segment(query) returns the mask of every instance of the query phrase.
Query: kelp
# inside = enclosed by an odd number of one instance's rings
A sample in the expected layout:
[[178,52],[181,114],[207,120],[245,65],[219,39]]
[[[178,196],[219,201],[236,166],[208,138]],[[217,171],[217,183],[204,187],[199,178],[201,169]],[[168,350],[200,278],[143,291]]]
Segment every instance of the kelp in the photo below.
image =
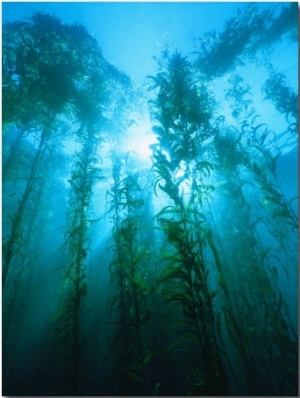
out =
[[199,38],[196,42],[196,51],[197,57],[195,61],[195,67],[208,77],[219,77],[233,70],[238,66],[244,65],[249,58],[253,58],[258,52],[271,47],[283,36],[288,34],[292,40],[295,40],[297,33],[296,5],[292,2],[289,7],[284,7],[278,17],[274,17],[273,10],[258,11],[256,4],[249,4],[244,10],[238,10],[237,15],[231,18],[225,23],[225,27],[221,32],[213,31],[205,34],[203,38]]
[[[29,258],[24,250],[29,244],[25,223],[26,217],[32,225],[37,214],[32,206],[38,199],[40,204],[43,199],[39,186],[44,186],[48,174],[42,170],[46,161],[48,171],[63,139],[76,139],[83,149],[75,155],[75,161],[69,182],[71,191],[68,213],[68,223],[62,247],[67,252],[64,276],[62,282],[62,292],[55,319],[61,324],[55,332],[59,342],[57,371],[61,392],[77,394],[78,364],[81,347],[80,316],[83,300],[86,294],[86,261],[89,249],[88,226],[92,217],[87,216],[92,194],[92,186],[101,176],[101,170],[98,166],[99,160],[96,154],[106,120],[104,115],[105,101],[113,102],[111,81],[115,78],[115,86],[130,85],[129,79],[125,80],[121,73],[103,58],[95,40],[81,25],[67,26],[56,18],[37,12],[28,22],[20,23],[16,22],[6,24],[4,28],[5,40],[3,62],[4,69],[3,98],[5,104],[3,112],[3,120],[8,135],[13,128],[20,132],[11,148],[7,166],[13,164],[13,155],[23,150],[22,145],[26,138],[32,144],[33,152],[30,157],[24,154],[24,162],[29,170],[23,190],[15,213],[10,215],[10,229],[4,241],[3,268],[3,289],[10,285],[9,293],[5,297],[5,314],[15,300],[19,276],[26,268]],[[12,173],[8,178],[14,178]]]
[[147,367],[153,353],[146,336],[150,312],[148,306],[148,296],[152,289],[145,280],[146,271],[145,262],[148,254],[144,244],[140,239],[142,224],[141,213],[145,201],[140,196],[141,189],[138,180],[138,174],[128,174],[127,158],[112,153],[113,171],[113,185],[108,193],[111,205],[112,219],[114,225],[113,234],[109,248],[113,253],[113,260],[109,266],[111,276],[118,288],[117,295],[111,299],[109,305],[113,323],[117,325],[114,341],[110,343],[111,347],[110,352],[114,362],[113,376],[117,384],[117,392],[124,394],[136,394],[140,391],[146,394],[149,388],[149,382],[147,378]]
[[[265,369],[273,369],[271,364],[275,357],[279,356],[277,364],[296,360],[293,345],[293,330],[283,309],[277,314],[280,318],[283,326],[279,329],[274,319],[267,318],[257,310],[262,305],[270,311],[277,306],[277,302],[281,300],[281,295],[278,289],[276,278],[276,270],[271,268],[275,275],[272,279],[269,270],[272,263],[269,249],[263,250],[258,231],[261,222],[266,223],[268,228],[272,228],[273,222],[277,222],[275,214],[262,217],[258,213],[257,220],[250,221],[256,212],[247,200],[245,192],[249,193],[249,189],[245,189],[246,180],[244,180],[245,171],[244,167],[251,171],[255,182],[261,180],[258,189],[264,194],[266,190],[272,190],[274,197],[278,202],[278,206],[284,206],[284,199],[276,183],[276,159],[264,145],[266,135],[270,133],[265,129],[261,131],[262,124],[256,124],[257,117],[254,112],[249,90],[245,85],[242,79],[235,77],[233,81],[233,89],[228,90],[227,97],[233,100],[232,107],[237,123],[237,129],[235,135],[223,128],[221,141],[224,145],[224,137],[230,137],[231,146],[220,145],[220,137],[216,136],[216,147],[221,167],[215,166],[222,173],[226,173],[227,183],[232,183],[228,191],[233,193],[228,197],[226,204],[226,212],[235,216],[223,221],[223,225],[231,225],[224,232],[228,242],[231,261],[236,262],[240,265],[232,264],[225,274],[231,276],[231,283],[235,280],[237,299],[232,296],[235,289],[225,292],[231,302],[230,306],[224,307],[225,320],[228,332],[234,346],[238,349],[245,366],[245,375],[249,375],[255,393],[263,393],[266,383],[265,378],[272,381],[274,385],[269,380],[268,389],[273,388],[274,393],[280,389],[287,391],[290,387],[288,381],[284,388],[281,380],[274,381],[269,372],[264,375],[260,369],[260,361],[266,363]],[[266,320],[265,330],[260,329],[262,316]],[[275,343],[273,339],[275,329],[280,337]],[[286,212],[286,221],[290,217],[295,220],[292,213]],[[282,344],[289,348],[283,353],[280,349]],[[226,158],[232,161],[224,163],[223,158],[226,151]],[[263,170],[259,168],[258,164],[264,165]],[[235,213],[229,211],[232,205]],[[255,164],[252,159],[255,152]],[[265,342],[272,342],[270,345]]]
[[[289,324],[287,312],[280,310],[281,326],[279,330],[274,318],[266,320],[267,325],[261,326],[262,308],[275,308],[280,297],[276,279],[276,269],[272,264],[272,257],[268,250],[264,251],[258,233],[261,223],[266,223],[271,234],[276,236],[275,231],[271,232],[273,220],[278,223],[277,215],[282,215],[296,227],[296,220],[276,183],[276,161],[281,152],[274,156],[264,144],[270,133],[264,123],[258,123],[251,96],[250,88],[241,77],[235,74],[229,81],[231,85],[225,96],[231,107],[237,125],[225,127],[224,121],[214,127],[209,123],[213,113],[213,102],[205,103],[202,96],[201,109],[210,109],[205,119],[202,115],[197,119],[182,110],[182,104],[192,94],[197,95],[195,80],[189,79],[189,66],[183,57],[181,63],[183,72],[179,74],[180,57],[177,52],[167,60],[165,70],[161,71],[156,78],[151,78],[156,84],[151,88],[158,89],[157,99],[149,101],[154,125],[153,130],[158,137],[157,144],[153,144],[153,169],[156,175],[154,188],[157,195],[161,191],[169,197],[171,204],[162,208],[155,218],[164,232],[171,251],[165,258],[167,265],[159,281],[167,285],[162,296],[166,303],[173,303],[172,308],[182,308],[183,324],[190,325],[186,330],[183,325],[180,337],[170,346],[175,347],[188,344],[182,351],[189,351],[188,346],[198,345],[200,349],[197,366],[185,362],[187,383],[193,384],[190,392],[201,394],[215,394],[209,389],[217,383],[211,377],[221,377],[224,390],[226,386],[225,377],[232,377],[238,385],[252,386],[252,394],[264,394],[266,384],[269,391],[287,390],[292,387],[291,374],[284,387],[283,379],[275,381],[271,375],[271,360],[278,356],[278,364],[295,360],[293,330]],[[245,194],[250,189],[246,185],[254,185],[243,178],[251,172],[255,182],[260,181],[259,190],[279,206],[277,213],[262,215],[254,212]],[[219,347],[227,337],[231,340],[232,350],[237,350],[243,369],[243,377],[239,382],[233,369],[237,359]],[[219,231],[213,213],[215,192],[222,197],[222,208],[218,211],[223,231]],[[210,290],[209,272],[217,273],[220,290]],[[223,328],[220,321],[220,313],[214,314],[214,301],[224,317]],[[272,338],[275,329],[282,336],[275,342]],[[201,366],[201,359],[207,366],[209,377]],[[225,362],[231,373],[222,373]],[[214,155],[208,159],[202,156],[209,151]],[[283,353],[280,349],[280,344],[290,348]],[[214,345],[204,336],[214,336]],[[265,363],[265,373],[260,368],[260,363]],[[286,244],[281,243],[277,250],[281,251]],[[279,239],[285,235],[277,229]],[[251,157],[256,152],[255,163]],[[214,140],[207,140],[210,135]],[[259,167],[264,164],[264,171]]]
[[[3,334],[4,382],[6,395],[155,395],[294,395],[297,390],[297,340],[293,292],[296,268],[298,221],[293,197],[280,185],[280,168],[285,146],[296,144],[297,97],[284,74],[272,64],[272,48],[280,41],[295,40],[296,22],[295,3],[276,10],[259,11],[257,5],[249,5],[226,23],[223,31],[208,34],[200,42],[197,54],[186,56],[166,49],[158,61],[156,74],[148,77],[148,93],[137,90],[130,78],[107,62],[93,37],[80,25],[67,25],[55,18],[39,13],[24,22],[5,23],[3,31],[3,200],[4,204],[3,241]],[[156,141],[152,146],[152,167],[139,163],[138,154],[125,152],[133,126],[137,131],[146,129],[139,121],[150,116]],[[268,114],[257,106],[258,100],[243,66],[250,61],[270,74],[261,83],[261,94],[283,122],[273,131],[269,126]]]
[[[6,24],[4,31],[5,38],[9,36],[9,44],[4,46],[3,66],[5,71],[3,85],[4,83],[3,101],[5,105],[3,112],[3,123],[14,123],[25,134],[31,133],[32,139],[37,140],[38,144],[35,156],[32,160],[31,169],[23,195],[16,212],[12,219],[10,236],[5,241],[3,267],[3,287],[5,288],[12,260],[16,251],[15,247],[21,239],[19,231],[25,209],[30,198],[36,194],[33,189],[34,182],[37,177],[37,171],[41,166],[44,155],[54,139],[58,142],[59,135],[56,130],[57,120],[62,114],[67,115],[72,119],[71,113],[77,88],[80,83],[80,78],[87,85],[88,68],[83,65],[90,65],[91,56],[86,52],[90,46],[95,44],[84,28],[80,28],[85,34],[80,37],[76,35],[76,28],[64,26],[59,20],[40,13],[35,13],[29,22]],[[81,112],[80,116],[82,119],[82,106],[77,101],[75,109],[76,113]],[[68,52],[68,60],[64,55],[64,49],[71,47],[75,50]],[[98,54],[94,50],[95,59],[99,65]],[[85,74],[85,79],[82,79],[83,70]],[[84,95],[83,86],[80,94]]]
[[[167,241],[174,250],[174,254],[165,258],[168,264],[160,279],[160,283],[168,283],[163,293],[164,301],[176,304],[182,311],[184,325],[180,341],[197,350],[198,365],[188,364],[185,372],[190,391],[197,394],[214,394],[226,391],[226,378],[215,338],[215,329],[213,307],[213,300],[217,293],[209,289],[208,280],[209,272],[202,252],[207,242],[206,235],[210,233],[206,218],[202,212],[202,196],[208,194],[208,186],[203,183],[203,177],[209,174],[213,165],[199,157],[199,148],[206,137],[211,104],[205,100],[208,94],[196,87],[192,77],[189,64],[178,52],[166,60],[165,70],[160,72],[159,79],[151,78],[157,82],[158,91],[157,100],[151,102],[153,119],[156,124],[155,129],[159,143],[153,146],[153,168],[157,176],[156,185],[171,198],[173,205],[165,207],[157,214],[156,218],[166,236]],[[188,191],[180,194],[179,187],[185,180],[190,183]],[[199,114],[194,107],[193,113],[186,112],[189,108],[189,101],[199,104]],[[164,154],[164,150],[168,154],[170,162]],[[182,176],[178,176],[179,170],[183,170]],[[166,101],[170,102],[166,109]]]
[[62,394],[72,393],[75,396],[78,392],[78,384],[77,386],[78,374],[79,351],[82,344],[80,333],[80,316],[84,298],[86,294],[86,260],[88,256],[90,239],[87,234],[89,227],[88,214],[88,210],[91,199],[93,182],[95,181],[95,174],[98,174],[96,152],[97,146],[95,142],[95,134],[93,130],[89,130],[81,129],[80,134],[81,141],[85,137],[82,147],[82,151],[77,154],[77,161],[73,172],[70,181],[72,192],[69,205],[68,214],[69,225],[67,227],[64,238],[64,245],[67,251],[67,264],[63,281],[63,293],[61,313],[59,317],[60,326],[59,337],[61,345],[60,358],[62,368],[59,368],[59,374],[63,376],[62,385]]
[[289,123],[289,130],[295,133],[297,132],[296,122],[298,119],[298,96],[288,85],[287,80],[283,73],[277,73],[273,70],[270,77],[266,81],[262,89],[265,95],[265,99],[271,101],[279,112],[284,115]]

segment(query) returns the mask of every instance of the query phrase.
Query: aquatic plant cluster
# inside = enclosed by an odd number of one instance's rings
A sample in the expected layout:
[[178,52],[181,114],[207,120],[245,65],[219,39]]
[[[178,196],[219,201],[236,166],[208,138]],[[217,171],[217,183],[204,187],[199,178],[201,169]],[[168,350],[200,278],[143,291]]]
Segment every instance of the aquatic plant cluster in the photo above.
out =
[[[3,28],[3,395],[121,395],[158,396],[177,395],[204,396],[249,395],[293,396],[298,392],[297,284],[298,227],[297,200],[282,185],[278,176],[281,162],[291,158],[282,149],[297,147],[298,95],[273,60],[273,53],[283,41],[295,44],[298,36],[297,3],[287,3],[276,15],[271,7],[264,11],[251,3],[228,21],[220,32],[210,32],[196,41],[195,52],[186,56],[166,48],[157,61],[157,74],[148,78],[147,90],[136,87],[128,76],[115,68],[104,58],[96,41],[82,25],[68,25],[47,14],[35,13],[28,21],[5,23]],[[124,149],[124,143],[129,140],[132,126],[138,126],[142,117],[149,117],[156,140],[151,146],[151,163],[143,163],[137,154]],[[264,102],[258,102],[247,68],[250,64],[264,71],[260,89]],[[278,117],[279,132],[270,128],[266,103]],[[292,191],[298,182],[291,179]]]

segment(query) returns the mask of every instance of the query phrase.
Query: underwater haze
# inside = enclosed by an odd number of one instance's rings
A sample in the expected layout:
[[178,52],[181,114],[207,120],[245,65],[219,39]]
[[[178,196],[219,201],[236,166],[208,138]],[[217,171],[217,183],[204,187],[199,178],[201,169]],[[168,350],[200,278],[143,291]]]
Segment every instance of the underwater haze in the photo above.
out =
[[4,396],[298,396],[298,3],[154,3],[90,3],[4,2],[2,36],[2,344],[3,355],[2,382]]

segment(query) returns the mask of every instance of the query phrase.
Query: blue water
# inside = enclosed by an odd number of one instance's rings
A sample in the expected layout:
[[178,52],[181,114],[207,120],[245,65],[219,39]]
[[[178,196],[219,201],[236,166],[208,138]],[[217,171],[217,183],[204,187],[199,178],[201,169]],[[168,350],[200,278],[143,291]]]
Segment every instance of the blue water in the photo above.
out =
[[3,4],[2,179],[2,232],[3,394],[10,396],[295,396],[298,390],[298,218],[298,28],[297,3],[7,3]]

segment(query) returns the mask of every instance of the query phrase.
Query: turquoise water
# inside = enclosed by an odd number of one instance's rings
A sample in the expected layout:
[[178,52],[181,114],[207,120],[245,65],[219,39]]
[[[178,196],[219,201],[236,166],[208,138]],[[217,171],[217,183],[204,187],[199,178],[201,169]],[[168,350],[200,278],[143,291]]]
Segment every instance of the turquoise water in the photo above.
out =
[[297,3],[264,3],[260,4],[206,3],[3,3],[3,15],[2,220],[3,248],[2,264],[3,362],[3,395],[114,396],[294,396],[298,390],[298,207],[298,174]]

